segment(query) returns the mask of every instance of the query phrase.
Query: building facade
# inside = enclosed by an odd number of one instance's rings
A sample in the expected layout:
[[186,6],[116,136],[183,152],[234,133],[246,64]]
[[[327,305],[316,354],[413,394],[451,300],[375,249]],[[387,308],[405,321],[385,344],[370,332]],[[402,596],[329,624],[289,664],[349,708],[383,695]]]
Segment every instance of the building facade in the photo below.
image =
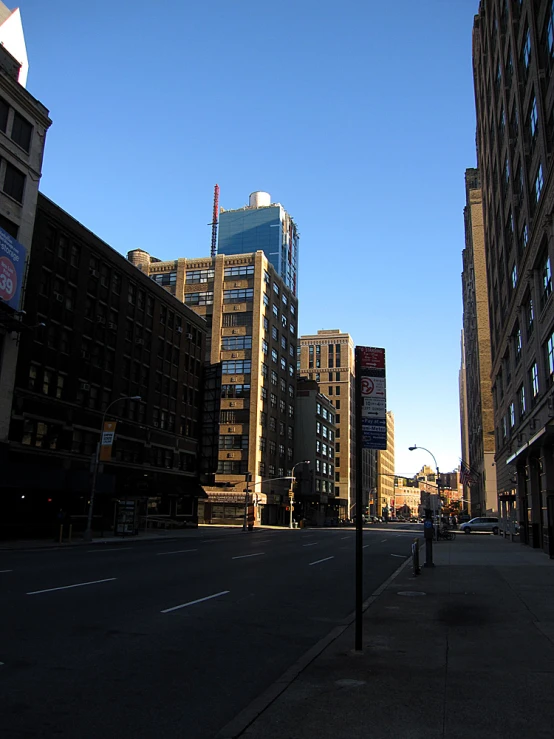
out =
[[[313,380],[319,384],[321,392],[329,398],[335,409],[336,439],[335,448],[335,501],[340,508],[341,518],[351,518],[355,504],[356,482],[355,391],[354,343],[350,335],[337,329],[320,330],[314,335],[300,336],[299,345],[298,371],[300,376]],[[369,497],[369,479],[366,501]]]
[[465,372],[465,390],[468,400],[466,409],[467,417],[467,456],[462,458],[471,471],[471,485],[466,485],[472,516],[494,515],[498,509],[497,502],[495,455],[494,416],[491,383],[491,350],[486,262],[481,183],[478,169],[468,169],[465,174],[466,204],[464,211],[465,233],[465,247],[463,251],[462,293],[463,297],[463,325]]
[[495,420],[497,485],[501,506],[513,506],[517,497],[521,541],[554,555],[554,453],[553,437],[554,397],[554,299],[552,295],[552,261],[554,257],[554,170],[554,9],[551,0],[523,0],[517,2],[481,1],[473,32],[473,60],[477,122],[477,153],[482,189],[492,362],[491,373]]
[[147,514],[195,523],[199,488],[199,459],[203,364],[206,336],[205,321],[146,277],[121,256],[44,196],[39,195],[24,309],[33,328],[21,333],[9,441],[1,459],[4,536],[49,531],[55,513],[60,507],[72,515],[75,528],[84,528],[91,486],[91,467],[105,412],[118,399],[107,418],[118,421],[111,460],[102,463],[97,477],[94,526],[109,531],[121,512],[127,520],[123,533],[135,533]]
[[25,89],[28,64],[19,10],[11,12],[0,2],[0,141],[2,148],[0,163],[0,446],[7,444],[19,345],[17,338],[21,332],[27,330],[29,322],[21,311],[25,290],[25,276],[29,267],[28,261],[31,248],[38,191],[41,174],[46,133],[51,123],[47,109]]
[[394,438],[394,414],[389,410],[386,415],[387,437],[387,450],[377,450],[377,516],[395,515],[395,461]]
[[[461,449],[462,459],[469,464],[469,427],[468,416],[469,418],[467,389],[464,332],[462,328],[461,337],[461,361],[459,373],[459,394],[460,416]],[[463,484],[463,492],[462,496],[469,504],[470,488],[469,481],[466,478]]]
[[312,525],[324,525],[326,519],[335,519],[339,517],[338,507],[335,503],[335,409],[329,398],[320,392],[318,383],[302,378],[298,381],[296,397],[295,428],[295,459],[309,461],[309,487],[300,482],[300,499],[298,503],[299,513]]
[[284,284],[295,297],[298,293],[298,262],[299,236],[296,224],[280,203],[272,203],[270,195],[264,191],[252,192],[249,198],[249,205],[235,210],[221,210],[219,217],[218,246],[218,254],[229,256],[251,253],[262,250]]
[[415,517],[419,516],[419,512],[421,500],[421,492],[413,478],[395,477],[394,480],[395,512],[396,516]]
[[161,262],[143,251],[136,250],[128,254],[129,260],[206,320],[209,330],[206,358],[210,365],[220,365],[221,383],[217,428],[218,448],[215,467],[205,470],[205,488],[209,497],[203,506],[204,520],[239,524],[243,522],[246,475],[250,473],[249,492],[254,495],[256,521],[271,524],[286,523],[289,481],[285,480],[298,460],[294,459],[294,437],[296,386],[297,301],[262,251],[251,254],[218,255],[214,258],[183,259]]

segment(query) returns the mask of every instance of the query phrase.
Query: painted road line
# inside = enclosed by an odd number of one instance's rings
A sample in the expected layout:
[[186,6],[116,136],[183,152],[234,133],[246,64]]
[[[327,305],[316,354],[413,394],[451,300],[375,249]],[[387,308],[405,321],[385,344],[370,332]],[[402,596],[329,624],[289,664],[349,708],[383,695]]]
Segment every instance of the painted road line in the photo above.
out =
[[98,549],[91,550],[87,550],[87,553],[106,552],[122,551],[124,551],[120,548],[102,549],[96,548]]
[[47,589],[36,591],[32,591],[25,594],[32,595],[55,591],[59,590],[70,589],[85,586],[107,582],[116,580],[118,578],[112,577],[114,578],[108,578],[96,581],[91,581],[80,583],[75,584],[67,586],[63,586]]
[[260,556],[264,555],[265,553],[261,552],[263,553],[256,553],[244,555],[241,555],[237,556],[231,558],[234,560],[244,558],[246,558]]
[[380,543],[383,543],[387,541],[387,539],[383,539],[385,540],[381,540]]
[[314,543],[310,543],[302,545],[304,547],[308,547],[313,546],[318,544],[318,542],[312,542]]
[[162,556],[175,554],[182,553],[194,552],[199,551],[196,549],[190,549],[186,550],[175,550],[167,552],[161,552],[157,553],[157,556]]
[[7,570],[0,570],[0,573],[6,573],[13,572],[13,570],[9,569],[5,569]]
[[391,556],[396,557],[402,558],[406,558],[408,555],[391,554]]
[[334,556],[330,556],[323,559],[318,560],[308,564],[311,566],[330,560],[334,558]]
[[370,544],[367,544],[363,546],[363,549],[367,548],[369,545]]
[[272,541],[269,539],[265,539],[267,540],[259,540],[261,541],[256,540],[256,543],[266,543]]
[[206,601],[222,596],[231,592],[227,590],[218,593],[188,602],[168,609],[162,610],[161,613],[167,613],[184,608]]
[[341,537],[341,540],[345,540],[351,538],[350,536],[345,536],[347,537]]

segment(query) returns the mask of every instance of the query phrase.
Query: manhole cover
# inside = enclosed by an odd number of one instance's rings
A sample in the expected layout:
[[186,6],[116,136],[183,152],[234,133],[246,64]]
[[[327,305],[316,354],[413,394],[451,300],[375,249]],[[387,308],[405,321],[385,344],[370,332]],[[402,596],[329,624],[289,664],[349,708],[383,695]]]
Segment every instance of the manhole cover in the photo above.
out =
[[410,596],[408,597],[425,596],[426,594],[427,593],[421,591],[399,591],[397,594],[401,596]]

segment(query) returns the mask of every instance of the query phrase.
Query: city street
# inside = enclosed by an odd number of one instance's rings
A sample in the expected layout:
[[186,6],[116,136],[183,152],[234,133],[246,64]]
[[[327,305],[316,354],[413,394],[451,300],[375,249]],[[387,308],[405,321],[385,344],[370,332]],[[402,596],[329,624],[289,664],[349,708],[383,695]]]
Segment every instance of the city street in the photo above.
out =
[[[354,528],[337,529],[261,530],[247,534],[204,529],[197,536],[179,540],[84,546],[65,550],[0,552],[0,711],[3,735],[16,739],[38,737],[95,739],[99,736],[205,739],[216,733],[354,609]],[[411,543],[422,527],[408,524],[388,524],[364,529],[364,599],[389,577],[409,555]]]

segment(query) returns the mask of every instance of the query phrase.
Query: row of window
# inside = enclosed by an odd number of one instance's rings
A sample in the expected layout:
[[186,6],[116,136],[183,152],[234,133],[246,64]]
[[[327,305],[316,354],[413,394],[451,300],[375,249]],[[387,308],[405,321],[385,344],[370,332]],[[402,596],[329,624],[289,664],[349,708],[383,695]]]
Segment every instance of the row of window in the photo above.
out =
[[334,465],[323,460],[315,459],[315,469],[317,474],[327,475],[332,478],[334,475]]
[[[278,423],[279,432],[279,436],[284,437],[286,431],[287,438],[292,441],[293,437],[293,427],[289,425],[289,426],[282,422]],[[260,437],[260,450],[265,451],[265,438],[262,434]],[[276,426],[275,428],[272,430],[276,430]]]
[[[268,425],[268,415],[266,411],[260,411],[260,425],[264,427]],[[270,415],[269,418],[269,428],[272,432],[277,430],[277,420],[274,416]],[[290,404],[288,406],[288,418],[294,418],[294,406]]]
[[[13,118],[10,133],[8,134],[15,143],[28,153],[30,151],[33,128],[32,124],[28,121],[16,111],[14,110]],[[2,98],[0,98],[0,131],[7,133],[8,122],[10,109],[10,105]]]
[[324,420],[328,420],[330,424],[339,423],[338,417],[336,417],[329,409],[329,411],[325,408],[319,403],[316,403],[316,411],[317,415],[321,416]]

